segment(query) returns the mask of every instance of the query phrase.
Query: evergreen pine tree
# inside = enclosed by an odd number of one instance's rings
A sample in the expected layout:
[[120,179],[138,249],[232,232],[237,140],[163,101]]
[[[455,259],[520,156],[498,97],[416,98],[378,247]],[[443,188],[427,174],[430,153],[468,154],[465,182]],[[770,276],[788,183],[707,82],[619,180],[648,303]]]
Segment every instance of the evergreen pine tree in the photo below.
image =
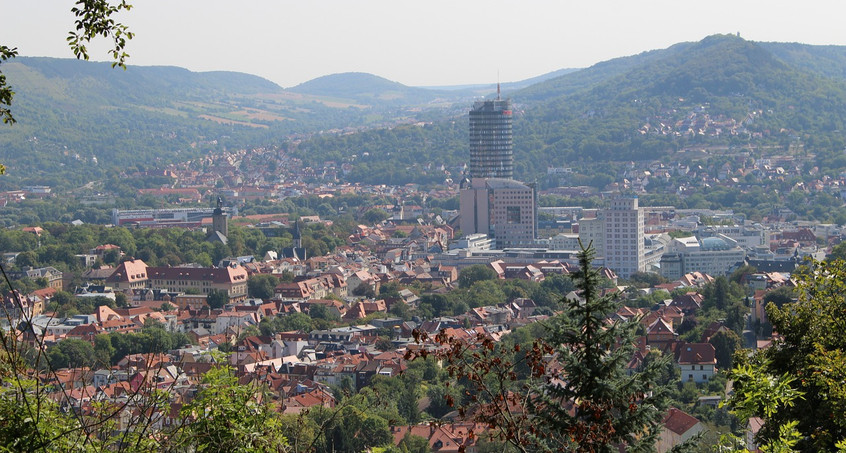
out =
[[636,350],[637,321],[620,321],[608,322],[608,316],[617,310],[618,304],[614,295],[602,295],[599,285],[601,277],[599,270],[592,268],[594,250],[589,246],[579,253],[580,271],[574,275],[577,289],[582,299],[566,301],[565,312],[551,321],[548,342],[560,367],[560,371],[548,372],[547,378],[536,390],[537,397],[532,400],[531,408],[538,420],[538,436],[546,448],[596,452],[617,451],[619,446],[624,446],[627,451],[649,451],[654,448],[665,407],[663,389],[656,384],[664,360],[650,361],[642,370],[629,374],[626,368]]

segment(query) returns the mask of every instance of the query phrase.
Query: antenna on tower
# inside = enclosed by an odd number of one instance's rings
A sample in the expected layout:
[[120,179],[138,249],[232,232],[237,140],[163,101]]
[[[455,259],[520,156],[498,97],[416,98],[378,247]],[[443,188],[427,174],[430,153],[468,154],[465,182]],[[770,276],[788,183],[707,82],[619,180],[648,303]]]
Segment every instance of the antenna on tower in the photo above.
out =
[[499,70],[498,69],[497,78],[497,100],[501,100],[500,78]]

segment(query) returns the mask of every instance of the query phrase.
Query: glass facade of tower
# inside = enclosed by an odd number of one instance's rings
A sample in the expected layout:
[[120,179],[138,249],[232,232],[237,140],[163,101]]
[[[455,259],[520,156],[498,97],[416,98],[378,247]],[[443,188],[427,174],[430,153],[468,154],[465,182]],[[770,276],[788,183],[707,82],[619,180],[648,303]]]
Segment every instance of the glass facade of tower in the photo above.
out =
[[470,156],[470,178],[513,178],[512,121],[512,114],[510,100],[496,100],[476,102],[469,114]]

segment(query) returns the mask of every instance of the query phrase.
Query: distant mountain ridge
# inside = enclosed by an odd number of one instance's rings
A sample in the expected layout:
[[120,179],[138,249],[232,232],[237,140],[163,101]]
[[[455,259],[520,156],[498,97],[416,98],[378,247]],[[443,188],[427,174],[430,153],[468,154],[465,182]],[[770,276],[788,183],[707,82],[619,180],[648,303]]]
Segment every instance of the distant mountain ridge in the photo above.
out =
[[[9,175],[0,178],[0,188],[21,182],[74,185],[102,174],[108,167],[160,165],[217,150],[283,144],[295,138],[291,149],[315,167],[327,160],[347,161],[366,152],[382,166],[382,174],[359,157],[348,177],[354,180],[386,176],[394,182],[437,181],[437,172],[420,171],[419,165],[457,167],[467,160],[465,116],[474,99],[495,93],[495,84],[434,88],[409,87],[371,74],[349,73],[323,76],[288,89],[255,75],[227,72],[196,73],[177,67],[131,67],[125,71],[111,69],[109,64],[59,59],[19,57],[0,66],[17,93],[12,108],[19,121],[13,128],[0,128],[0,161],[9,166]],[[547,166],[567,166],[571,160],[625,160],[658,158],[690,145],[764,143],[781,143],[788,139],[839,146],[846,126],[846,47],[752,42],[730,35],[719,35],[603,62],[581,70],[565,69],[524,81],[502,84],[503,96],[512,98],[515,106],[515,170],[517,177],[531,179],[544,174]],[[690,115],[710,121],[717,119],[733,126],[722,137],[691,136]],[[426,128],[404,128],[398,124],[430,122]],[[317,134],[328,131],[345,131],[346,135]]]
[[376,101],[381,102],[413,104],[428,102],[439,96],[456,96],[453,92],[431,89],[409,87],[372,74],[352,72],[348,73],[335,74],[319,77],[288,89],[292,92],[324,97],[329,97],[354,100],[368,103]]

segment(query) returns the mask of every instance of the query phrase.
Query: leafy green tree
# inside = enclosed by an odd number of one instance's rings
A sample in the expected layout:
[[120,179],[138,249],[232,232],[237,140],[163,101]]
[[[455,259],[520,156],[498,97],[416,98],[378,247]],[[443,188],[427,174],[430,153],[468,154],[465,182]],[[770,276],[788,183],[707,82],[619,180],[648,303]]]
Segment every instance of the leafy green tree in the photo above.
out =
[[375,447],[390,445],[393,441],[388,422],[382,417],[373,413],[372,408],[364,405],[366,401],[364,397],[354,396],[352,400],[339,409],[330,410],[322,407],[318,407],[310,411],[307,416],[316,425],[322,427],[321,436],[317,439],[314,450],[319,453],[340,452],[356,453]]
[[397,453],[429,453],[433,450],[430,449],[428,439],[420,436],[414,435],[409,432],[407,432],[396,447],[390,447],[394,450],[389,449],[384,452],[387,453],[394,451]]
[[385,283],[380,286],[379,292],[379,296],[383,298],[395,298],[399,297],[399,290],[401,289],[399,283],[395,281],[391,281]]
[[729,278],[730,281],[740,284],[742,278],[746,275],[757,273],[757,268],[754,266],[748,265],[744,265],[733,271]]
[[280,317],[281,325],[281,331],[303,331],[307,332],[311,330],[311,318],[307,315],[303,313],[293,313],[289,315]]
[[19,253],[15,259],[15,264],[18,268],[22,269],[26,267],[31,267],[35,268],[39,267],[39,264],[37,254],[33,251],[27,251]]
[[743,343],[741,338],[733,331],[720,331],[708,340],[714,346],[718,369],[727,370],[732,368],[732,360],[733,354],[743,348]]
[[[721,310],[725,309],[733,297],[731,283],[725,276],[718,276],[714,282],[707,285],[703,290],[703,294],[704,298],[703,307],[715,307]],[[742,297],[742,294],[738,297]]]
[[474,282],[467,292],[467,297],[468,305],[473,307],[486,306],[490,306],[504,303],[507,301],[506,296],[496,280],[482,280]]
[[[627,366],[636,350],[636,338],[640,323],[621,321],[610,323],[606,319],[620,307],[614,295],[601,297],[601,273],[591,266],[594,250],[586,249],[579,253],[580,270],[573,279],[585,302],[566,300],[564,312],[548,320],[540,339],[530,329],[498,344],[483,335],[470,342],[450,337],[443,331],[434,340],[445,346],[435,354],[445,365],[446,372],[467,389],[456,394],[457,387],[452,382],[430,387],[430,414],[437,416],[455,406],[461,415],[470,413],[475,421],[492,427],[490,440],[506,442],[519,451],[574,451],[611,452],[623,447],[632,451],[650,450],[654,445],[665,406],[666,387],[660,382],[666,373],[668,359],[659,355],[646,362],[640,371],[630,374]],[[533,339],[531,344],[520,343],[521,339]],[[557,366],[549,366],[552,358]]]
[[95,352],[94,348],[90,342],[78,339],[67,339],[58,343],[48,351],[51,366],[55,369],[64,368],[93,367],[96,363],[97,356]]
[[420,411],[418,407],[419,394],[421,381],[420,376],[414,373],[407,373],[402,376],[403,388],[398,397],[397,404],[397,408],[400,415],[404,417],[406,422],[410,424],[417,424],[420,420]]
[[[15,452],[71,451],[93,452],[105,447],[96,439],[91,439],[80,418],[59,409],[59,405],[40,390],[33,379],[25,378],[23,374],[14,375],[13,368],[3,366],[0,375],[5,383],[14,384],[0,386],[0,443],[4,451]],[[8,354],[2,359],[3,365],[9,365],[9,358]]]
[[220,366],[213,369],[203,375],[199,392],[193,400],[182,408],[180,415],[190,421],[174,440],[174,444],[182,449],[200,452],[277,452],[286,451],[288,444],[283,430],[285,426],[280,416],[264,399],[268,397],[260,387],[239,384],[238,379],[229,366]]
[[226,292],[222,290],[212,289],[207,294],[207,304],[213,309],[217,309],[222,308],[229,302],[229,298]]
[[98,364],[107,365],[112,363],[112,358],[115,354],[116,350],[111,342],[111,336],[106,334],[106,335],[101,334],[96,336],[94,339],[94,351]]
[[411,317],[409,305],[402,300],[398,300],[392,304],[388,311],[392,315],[402,319],[407,320],[411,319]]
[[552,291],[556,294],[558,299],[562,298],[567,294],[575,289],[575,285],[570,277],[566,275],[560,275],[556,274],[545,278],[541,285],[542,288]]
[[792,302],[797,296],[793,288],[788,286],[782,286],[768,292],[764,295],[763,301],[765,308],[769,303],[773,303],[780,308],[786,304]]
[[846,242],[842,242],[836,245],[832,248],[831,252],[828,257],[828,259],[833,260],[839,260],[841,261],[846,260]]
[[743,302],[739,299],[734,299],[726,308],[724,312],[726,317],[725,322],[726,326],[733,330],[736,334],[740,335],[745,327],[746,321],[746,316],[749,312],[749,308],[745,306]]
[[846,325],[846,264],[842,261],[818,262],[812,260],[804,270],[795,274],[798,280],[798,301],[778,307],[774,302],[767,305],[766,310],[775,331],[780,333],[771,347],[758,351],[748,360],[744,355],[736,355],[741,361],[732,371],[735,393],[731,404],[743,417],[758,416],[766,420],[757,438],[764,444],[783,444],[786,438],[794,443],[789,447],[802,451],[834,451],[846,446],[846,388],[843,384],[846,373],[846,341],[842,326]]
[[382,222],[388,218],[388,213],[381,209],[374,209],[367,210],[362,217],[368,224],[377,224]]
[[340,318],[337,313],[332,312],[327,306],[318,304],[314,304],[310,307],[308,315],[313,319],[317,319],[329,321],[333,322],[340,321]]
[[359,297],[370,298],[376,298],[376,293],[374,289],[371,285],[364,283],[358,285],[354,290],[353,288],[352,294]]
[[248,293],[250,297],[266,300],[271,299],[275,293],[275,288],[279,282],[276,276],[269,274],[254,274],[247,280]]
[[469,288],[476,282],[484,280],[492,280],[497,278],[496,272],[489,266],[482,264],[476,264],[460,270],[458,282],[460,288]]
[[667,279],[656,273],[648,272],[643,272],[639,271],[630,275],[629,280],[633,285],[642,288],[648,288],[653,287],[658,284],[666,283]]
[[454,410],[454,406],[461,401],[462,395],[462,389],[458,386],[452,385],[448,386],[442,385],[430,385],[427,391],[427,395],[430,401],[430,405],[426,408],[426,412],[435,418],[440,418]]
[[389,338],[380,336],[376,341],[374,346],[377,350],[382,351],[387,351],[395,349],[393,344]]
[[122,292],[116,292],[115,295],[115,303],[117,307],[122,308],[128,307],[128,302],[126,294]]

